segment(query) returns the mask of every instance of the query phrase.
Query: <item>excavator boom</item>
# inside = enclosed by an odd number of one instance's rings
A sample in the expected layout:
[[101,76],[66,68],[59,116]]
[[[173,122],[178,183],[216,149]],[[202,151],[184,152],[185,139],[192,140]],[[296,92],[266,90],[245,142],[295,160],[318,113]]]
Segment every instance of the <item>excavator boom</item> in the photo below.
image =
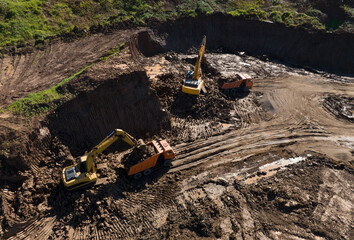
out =
[[87,172],[94,172],[95,170],[94,162],[93,160],[102,152],[117,140],[120,139],[132,146],[138,146],[138,141],[130,135],[124,131],[120,129],[115,129],[96,146],[88,153],[86,162],[87,168]]
[[197,58],[196,64],[194,69],[193,80],[199,80],[200,76],[200,68],[202,59],[204,55],[206,42],[206,36],[204,36],[203,39],[200,50],[199,51],[198,60]]

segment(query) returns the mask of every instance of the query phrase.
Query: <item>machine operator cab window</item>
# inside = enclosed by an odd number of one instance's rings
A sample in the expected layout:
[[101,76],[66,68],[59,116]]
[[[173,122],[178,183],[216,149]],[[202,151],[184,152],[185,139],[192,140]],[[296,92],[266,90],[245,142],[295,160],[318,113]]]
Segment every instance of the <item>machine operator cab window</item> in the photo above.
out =
[[65,173],[66,181],[71,181],[69,180],[76,179],[80,174],[81,173],[86,172],[86,161],[82,161],[81,156],[78,160],[78,164],[75,166],[69,168],[65,170]]
[[194,72],[195,71],[188,71],[187,75],[186,76],[186,80],[192,80]]
[[186,86],[197,87],[198,87],[199,80],[198,82],[198,80],[194,80],[193,77],[194,71],[188,71],[187,76],[186,74],[186,79],[185,84]]

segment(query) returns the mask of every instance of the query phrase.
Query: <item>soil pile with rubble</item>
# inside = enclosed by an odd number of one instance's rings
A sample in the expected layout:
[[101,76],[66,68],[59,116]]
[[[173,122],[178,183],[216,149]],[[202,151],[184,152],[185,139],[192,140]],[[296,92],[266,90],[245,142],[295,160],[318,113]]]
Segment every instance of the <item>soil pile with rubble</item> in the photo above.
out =
[[[160,27],[155,35],[150,31],[125,35],[126,47],[119,54],[95,65],[65,85],[61,89],[76,96],[46,117],[31,120],[2,113],[0,121],[1,125],[0,138],[3,142],[1,155],[0,236],[5,239],[115,239],[140,238],[159,239],[164,238],[179,239],[183,238],[230,239],[254,238],[261,239],[317,238],[322,239],[349,239],[353,234],[351,213],[354,207],[352,189],[353,175],[353,147],[352,102],[354,90],[353,78],[319,71],[309,67],[300,68],[273,61],[266,56],[221,50],[208,52],[208,37],[206,59],[202,67],[202,75],[208,92],[197,96],[182,94],[181,87],[187,71],[193,69],[197,47],[193,40],[194,48],[183,52],[175,46],[178,27],[165,38]],[[75,162],[75,158],[85,154],[115,128],[123,129],[135,137],[147,140],[167,138],[177,155],[171,167],[157,166],[151,176],[138,180],[127,177],[126,169],[131,162],[143,157],[125,144],[115,143],[97,158],[99,179],[104,181],[92,188],[78,191],[66,191],[60,182],[63,168]],[[220,82],[240,71],[245,71],[254,78],[255,84],[250,93],[238,98],[229,97],[220,91]],[[210,38],[212,49],[216,49],[216,43]]]

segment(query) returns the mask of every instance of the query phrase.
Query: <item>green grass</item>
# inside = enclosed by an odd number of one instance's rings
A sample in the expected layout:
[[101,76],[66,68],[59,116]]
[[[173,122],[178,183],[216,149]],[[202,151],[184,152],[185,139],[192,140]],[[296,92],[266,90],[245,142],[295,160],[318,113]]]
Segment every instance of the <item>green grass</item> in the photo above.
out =
[[[269,20],[295,26],[302,25],[311,28],[320,29],[324,29],[324,25],[321,20],[325,14],[316,9],[314,9],[309,5],[304,12],[299,12],[293,4],[277,0],[193,0],[167,1],[151,0],[147,1],[141,0],[56,0],[52,1],[44,0],[0,0],[0,47],[19,45],[34,45],[36,41],[40,42],[51,36],[56,36],[64,33],[75,32],[78,30],[86,31],[93,26],[112,26],[120,22],[129,21],[139,25],[145,25],[149,20],[154,18],[160,21],[164,21],[188,16],[195,17],[199,14],[210,14],[214,12],[221,12],[228,13],[234,16],[252,19]],[[353,22],[354,9],[347,5],[343,4],[342,7],[349,19],[349,23]],[[342,23],[333,22],[328,25],[327,29],[337,27]]]
[[[317,29],[322,30],[326,28],[319,20],[317,16],[310,16],[304,13],[298,13],[296,10],[284,5],[279,5],[279,2],[274,1],[272,2],[274,6],[267,8],[263,0],[240,0],[238,1],[233,1],[236,9],[228,12],[230,15],[238,17],[258,19],[261,20],[269,20],[273,22],[280,23],[284,24],[288,26],[301,26],[312,29]],[[315,11],[311,11],[312,14],[319,13]]]
[[[14,114],[19,115],[23,115],[27,117],[38,116],[46,114],[64,103],[68,100],[72,99],[76,94],[74,93],[66,92],[61,90],[62,86],[81,74],[86,70],[94,65],[96,63],[93,63],[87,66],[86,66],[71,76],[63,80],[56,85],[42,91],[35,93],[30,94],[9,105],[6,109]],[[123,43],[117,47],[110,50],[107,54],[107,56],[100,58],[98,62],[104,61],[113,56],[119,53],[123,47],[124,47],[125,43]]]
[[318,18],[306,15],[307,14],[288,11],[273,11],[269,13],[268,18],[270,20],[274,22],[281,23],[282,23],[288,26],[303,26],[312,29],[317,29],[321,30],[325,29],[325,25],[321,23]]
[[37,40],[43,40],[47,37],[69,32],[74,31],[74,29],[86,30],[95,25],[109,25],[117,22],[130,20],[138,24],[142,24],[157,12],[162,13],[165,9],[158,3],[150,5],[146,2],[141,0],[85,0],[81,1],[63,0],[50,1],[42,0],[0,0],[0,47],[11,45],[24,44],[33,44]]
[[0,42],[1,46],[21,43],[27,40],[33,40],[40,37],[46,36],[48,33],[48,23],[44,17],[43,18],[42,7],[43,1],[39,0],[24,1],[12,0],[0,0]]
[[[55,108],[62,103],[67,99],[71,99],[72,95],[64,92],[59,91],[60,87],[66,83],[73,79],[82,73],[87,69],[93,66],[93,64],[85,67],[78,72],[71,76],[65,79],[56,85],[48,89],[35,93],[30,94],[27,96],[11,104],[7,108],[8,110],[17,115],[24,115],[30,117],[36,115],[40,115],[48,112]],[[63,101],[57,101],[61,99]]]

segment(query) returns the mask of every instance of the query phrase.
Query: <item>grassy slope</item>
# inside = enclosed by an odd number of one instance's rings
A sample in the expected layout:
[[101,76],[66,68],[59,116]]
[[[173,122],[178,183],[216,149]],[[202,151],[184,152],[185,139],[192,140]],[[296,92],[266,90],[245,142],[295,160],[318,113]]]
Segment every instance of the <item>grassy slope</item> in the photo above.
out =
[[55,35],[72,31],[76,28],[80,29],[84,29],[99,23],[104,24],[109,24],[111,16],[117,16],[118,21],[126,20],[130,18],[134,18],[137,13],[143,8],[150,9],[149,5],[144,2],[136,0],[123,1],[111,0],[85,0],[81,1],[71,0],[56,0],[52,1],[40,0],[0,0],[0,46],[20,44],[42,40],[49,36]]
[[[311,5],[312,0],[307,0],[309,4],[299,4],[299,0],[290,0],[286,1],[274,0],[226,0],[222,1],[216,0],[181,0],[177,1],[141,0],[35,0],[0,0],[0,47],[15,45],[32,44],[37,40],[44,40],[46,37],[69,32],[79,29],[87,29],[91,26],[96,25],[111,25],[117,22],[129,20],[138,24],[144,24],[148,18],[154,17],[162,21],[169,19],[187,15],[194,16],[198,12],[229,12],[233,15],[238,16],[257,18],[267,20],[284,23],[288,25],[306,25],[311,28],[316,28],[323,29],[325,26],[323,22],[325,14]],[[341,6],[349,19],[353,20],[353,8],[344,1]]]
[[[56,108],[61,105],[68,100],[72,99],[78,93],[72,93],[67,91],[63,91],[61,87],[65,84],[84,72],[87,69],[93,66],[95,63],[90,64],[90,65],[83,67],[80,71],[65,79],[56,85],[42,91],[34,93],[32,93],[25,97],[17,101],[10,104],[6,109],[15,114],[19,115],[23,115],[29,117],[45,114]],[[110,50],[105,57],[103,57],[96,62],[104,61],[120,52],[123,47],[124,47],[125,43],[123,43],[117,47]]]

